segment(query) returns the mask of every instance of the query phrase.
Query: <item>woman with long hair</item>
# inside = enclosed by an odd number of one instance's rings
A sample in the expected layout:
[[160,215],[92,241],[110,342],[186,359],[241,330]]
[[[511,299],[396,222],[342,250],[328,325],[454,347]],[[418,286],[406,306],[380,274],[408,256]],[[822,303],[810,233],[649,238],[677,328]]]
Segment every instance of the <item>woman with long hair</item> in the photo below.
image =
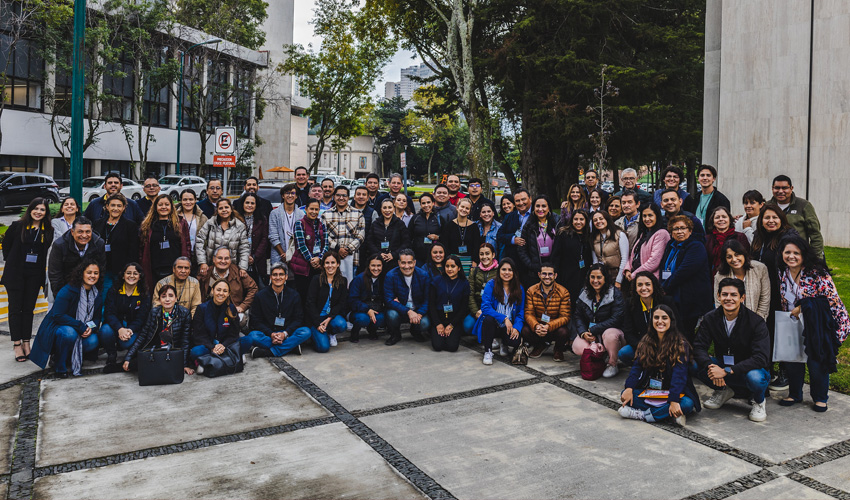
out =
[[658,278],[660,274],[661,261],[665,252],[667,244],[671,238],[669,233],[664,226],[660,207],[653,203],[642,207],[637,238],[624,268],[624,276],[626,280],[631,280],[632,276],[644,271],[652,272]]
[[75,268],[69,281],[57,294],[53,305],[39,327],[29,359],[42,368],[46,367],[49,357],[54,355],[56,376],[60,378],[68,378],[68,363],[71,362],[71,373],[80,376],[84,353],[96,352],[98,345],[97,331],[100,327],[103,307],[103,295],[98,291],[102,276],[100,268],[96,261],[86,258]]
[[117,350],[127,350],[133,345],[146,321],[151,308],[151,299],[145,287],[141,265],[133,261],[125,265],[117,275],[116,279],[106,293],[103,324],[97,334],[100,345],[104,348],[107,354],[107,363],[104,369],[104,373],[112,373],[121,370],[117,363]]
[[525,274],[520,278],[526,289],[539,281],[537,275],[543,263],[551,261],[558,221],[556,217],[551,213],[549,199],[544,195],[537,196],[532,205],[533,213],[522,228],[521,237],[525,240],[526,244],[517,248],[517,252]]
[[479,213],[479,218],[477,222],[480,234],[483,242],[489,243],[495,247],[496,245],[496,237],[501,224],[496,218],[495,205],[487,201],[481,206]]
[[312,279],[307,296],[305,325],[311,329],[312,338],[315,350],[321,353],[328,352],[330,347],[337,346],[337,335],[344,332],[348,326],[345,317],[348,306],[348,285],[347,280],[341,273],[339,268],[341,259],[338,253],[333,250],[326,253],[321,259],[322,269],[320,273]]
[[[662,421],[667,418],[673,418],[678,425],[685,426],[687,414],[700,410],[700,401],[689,373],[690,357],[690,346],[688,342],[677,328],[675,316],[672,309],[666,305],[660,305],[652,311],[652,320],[647,332],[638,344],[635,360],[621,396],[622,405],[618,412],[624,418],[652,422]],[[661,391],[660,397],[650,398],[641,395],[645,390],[654,391]]]
[[725,258],[721,250],[725,242],[732,239],[736,240],[745,248],[747,253],[749,253],[750,243],[745,235],[735,230],[731,213],[725,206],[718,206],[711,213],[706,221],[706,248],[708,253],[709,261],[712,266],[712,276],[717,273],[717,269]]
[[503,194],[499,204],[500,208],[498,216],[499,222],[504,221],[504,219],[507,215],[515,210],[515,203],[514,198],[512,194]]
[[246,276],[249,265],[251,253],[251,245],[244,220],[240,214],[233,209],[231,201],[226,198],[221,198],[215,203],[216,212],[199,231],[196,241],[195,253],[199,266],[199,277],[204,278],[208,275],[215,250],[223,245],[229,248],[232,260],[240,270],[242,277]]
[[183,357],[184,373],[191,375],[195,372],[188,364],[189,348],[192,324],[192,317],[189,310],[177,304],[177,292],[174,286],[166,284],[159,289],[158,294],[159,304],[140,317],[143,326],[133,335],[134,341],[129,347],[122,366],[123,371],[133,371],[137,370],[136,355],[143,349],[171,348],[182,349]]
[[[770,313],[771,294],[770,279],[767,268],[763,263],[751,259],[747,248],[738,239],[727,239],[720,250],[723,257],[714,278],[713,292],[717,290],[721,280],[725,278],[737,278],[744,282],[745,288],[745,306],[766,320]],[[720,303],[715,293],[715,306],[719,307]]]
[[[240,337],[240,322],[239,313],[232,302],[229,282],[224,279],[218,279],[211,287],[209,297],[206,301],[198,306],[193,317],[191,335],[193,346],[189,353],[189,361],[194,363],[196,372],[202,375],[204,368],[198,358],[206,354],[222,355],[227,348],[238,343],[236,350],[241,357],[250,352],[252,337],[248,336]],[[153,308],[152,315],[157,308]]]
[[464,275],[461,259],[455,255],[451,255],[446,259],[443,275],[434,277],[429,288],[429,312],[431,319],[431,338],[432,348],[437,352],[441,351],[456,352],[458,348],[465,318],[467,314],[470,291],[469,283]]
[[54,229],[49,220],[49,202],[43,198],[36,198],[31,201],[19,220],[12,222],[4,235],[2,242],[2,251],[5,263],[3,274],[0,282],[6,289],[8,300],[8,312],[9,328],[16,362],[25,362],[30,352],[34,310],[40,289],[44,286],[46,275],[47,257],[53,238]]
[[372,254],[368,260],[366,270],[362,273],[355,276],[349,287],[349,320],[353,325],[350,334],[350,342],[357,343],[360,337],[360,330],[365,327],[371,340],[377,339],[377,329],[385,327],[384,279],[385,275],[383,271],[384,261],[379,254]]
[[428,193],[423,193],[420,197],[420,211],[412,217],[408,225],[410,235],[411,245],[416,255],[416,261],[422,263],[427,262],[430,252],[432,244],[436,242],[440,239],[441,230],[443,222],[439,216],[435,213],[434,208],[436,204],[436,200],[432,194]]
[[68,197],[60,203],[60,208],[51,221],[53,229],[53,242],[60,237],[72,227],[74,220],[82,214],[80,207],[73,197]]
[[296,247],[289,264],[293,272],[295,281],[295,287],[303,301],[307,296],[311,281],[321,271],[321,258],[329,249],[328,231],[326,226],[319,216],[321,204],[319,199],[309,198],[304,208],[304,217],[295,222],[294,235]]
[[571,303],[573,308],[586,278],[587,269],[592,265],[593,258],[590,236],[591,232],[590,221],[591,217],[589,211],[582,209],[578,209],[572,214],[569,224],[559,228],[555,239],[552,260],[558,273],[556,281],[567,289],[570,294]]
[[152,291],[155,284],[161,279],[171,275],[174,261],[181,256],[188,257],[190,253],[190,241],[188,227],[185,221],[178,218],[176,211],[169,195],[161,194],[156,197],[147,215],[140,226],[140,242],[142,246],[141,261],[147,289]]
[[434,242],[431,246],[429,253],[428,259],[419,266],[427,272],[431,278],[433,278],[442,274],[446,257],[448,254],[444,245],[440,242]]
[[494,245],[489,243],[482,243],[478,250],[479,254],[479,265],[471,270],[469,277],[470,291],[468,306],[469,313],[464,322],[464,331],[470,335],[477,319],[481,316],[482,299],[482,293],[485,286],[489,281],[497,276],[498,272],[498,262],[496,259],[496,253]]
[[567,200],[563,201],[561,205],[561,213],[558,225],[561,226],[569,226],[572,214],[579,210],[585,210],[588,208],[588,204],[584,190],[579,184],[575,183],[569,187]]
[[458,256],[463,264],[463,275],[468,275],[470,269],[478,264],[478,249],[482,241],[480,230],[475,222],[468,218],[472,208],[472,202],[467,198],[463,198],[457,201],[457,217],[447,222],[443,228],[441,240],[445,245],[448,254]]
[[522,341],[520,334],[524,318],[524,290],[522,286],[513,259],[505,258],[499,263],[497,276],[487,283],[482,293],[482,300],[481,313],[473,328],[473,333],[484,347],[483,365],[493,365],[493,342],[497,337],[501,342],[500,355],[504,357],[511,357],[515,349],[521,345]]
[[197,276],[198,268],[197,260],[195,256],[195,250],[198,230],[205,225],[208,219],[198,205],[196,196],[191,189],[184,189],[180,194],[180,203],[177,209],[178,217],[186,222],[189,232],[190,246],[190,258],[192,269],[191,276]]
[[592,237],[593,263],[603,264],[610,282],[619,289],[624,278],[624,271],[629,255],[629,242],[626,233],[613,223],[612,216],[605,212],[594,212],[591,219],[593,228]]
[[242,197],[242,215],[245,223],[250,247],[248,275],[257,283],[259,288],[263,288],[268,283],[267,270],[267,262],[270,256],[269,235],[269,221],[257,207],[259,206],[259,199],[257,195],[249,192]]
[[641,271],[634,275],[626,301],[626,311],[623,329],[626,344],[618,351],[618,360],[627,365],[631,365],[638,345],[651,323],[651,314],[653,309],[663,303],[674,311],[674,317],[679,318],[678,310],[673,300],[665,295],[658,279],[654,274],[648,271]]
[[570,322],[573,353],[580,357],[592,343],[601,343],[609,355],[608,364],[603,373],[604,378],[614,377],[619,371],[617,367],[618,352],[625,344],[624,334],[622,330],[625,316],[625,301],[619,289],[613,286],[602,264],[597,263],[590,267],[587,276],[586,283],[579,296]]
[[783,406],[791,406],[802,401],[804,380],[807,367],[810,380],[810,394],[814,405],[812,409],[817,412],[827,412],[828,393],[830,373],[837,371],[837,355],[840,345],[850,333],[850,319],[825,262],[804,238],[796,234],[783,238],[777,249],[781,259],[777,262],[780,281],[781,310],[790,313],[793,318],[802,318],[804,322],[804,342],[807,359],[805,363],[785,362],[784,366],[789,384],[789,396],[778,403]]
[[745,235],[752,244],[757,226],[758,217],[762,208],[766,202],[762,194],[756,190],[749,190],[744,193],[742,197],[742,202],[745,214],[744,216],[736,216],[735,230]]
[[403,193],[399,193],[393,200],[394,213],[404,224],[407,227],[414,213],[414,207],[410,206],[408,203],[407,195]]
[[366,248],[369,255],[378,254],[383,261],[382,269],[384,274],[393,268],[397,267],[399,251],[410,246],[409,233],[403,222],[396,216],[393,201],[387,197],[381,201],[379,218],[371,223],[365,242]]

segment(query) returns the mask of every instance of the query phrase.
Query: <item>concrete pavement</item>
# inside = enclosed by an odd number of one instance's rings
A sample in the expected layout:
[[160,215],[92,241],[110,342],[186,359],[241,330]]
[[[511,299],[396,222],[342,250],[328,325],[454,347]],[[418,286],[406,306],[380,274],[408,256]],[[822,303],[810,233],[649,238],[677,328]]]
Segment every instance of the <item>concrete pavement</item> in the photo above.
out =
[[0,407],[0,496],[8,490],[8,498],[595,498],[850,498],[850,430],[845,423],[850,397],[831,393],[829,413],[815,414],[806,404],[784,409],[770,398],[767,423],[750,423],[746,401],[732,401],[722,409],[691,416],[686,427],[623,420],[614,412],[625,375],[587,383],[578,376],[578,359],[570,353],[564,363],[553,363],[550,351],[521,368],[499,361],[490,367],[482,365],[479,348],[468,339],[457,353],[433,353],[428,343],[416,343],[405,336],[400,344],[388,348],[380,341],[342,342],[328,354],[318,354],[307,347],[301,357],[250,361],[243,373],[214,380],[192,375],[180,386],[138,387],[134,374],[101,375],[87,362],[85,376],[59,381],[42,372],[11,371],[11,348],[7,335],[0,340]]

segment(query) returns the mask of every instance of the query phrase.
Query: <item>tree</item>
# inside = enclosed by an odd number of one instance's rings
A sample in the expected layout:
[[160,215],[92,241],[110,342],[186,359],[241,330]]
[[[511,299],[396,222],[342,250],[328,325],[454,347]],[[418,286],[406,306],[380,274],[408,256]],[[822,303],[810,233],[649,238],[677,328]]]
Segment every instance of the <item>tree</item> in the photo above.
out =
[[314,23],[316,34],[323,38],[319,52],[314,52],[311,46],[306,50],[300,45],[284,46],[285,60],[278,67],[279,73],[295,75],[300,81],[302,93],[312,100],[305,114],[317,128],[316,133],[317,139],[316,154],[309,169],[317,174],[322,152],[329,141],[333,149],[340,149],[353,137],[360,134],[364,128],[364,118],[369,105],[369,94],[384,65],[394,53],[396,48],[395,40],[387,35],[389,30],[384,19],[369,5],[355,11],[360,2],[347,0],[318,0],[316,4]]
[[433,161],[437,154],[443,150],[448,138],[452,136],[457,123],[457,111],[448,112],[445,107],[446,99],[439,94],[437,87],[429,84],[414,91],[413,99],[416,104],[414,110],[409,111],[402,121],[402,125],[409,134],[425,145],[430,152],[428,159],[427,178],[431,178],[432,167]]
[[400,170],[400,154],[405,151],[406,147],[412,144],[413,139],[404,126],[403,122],[407,114],[406,108],[408,101],[399,96],[383,101],[373,108],[366,121],[366,129],[375,139],[376,145],[380,153],[382,176],[386,177],[392,172]]
[[198,29],[214,37],[220,38],[257,51],[265,42],[265,33],[262,25],[268,16],[267,11],[268,3],[262,0],[177,0],[176,18],[178,22]]

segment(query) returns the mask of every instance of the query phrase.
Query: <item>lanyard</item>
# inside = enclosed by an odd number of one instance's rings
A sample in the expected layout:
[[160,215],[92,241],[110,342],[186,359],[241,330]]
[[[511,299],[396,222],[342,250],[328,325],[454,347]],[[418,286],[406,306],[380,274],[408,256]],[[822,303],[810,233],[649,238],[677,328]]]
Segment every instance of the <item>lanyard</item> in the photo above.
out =
[[671,251],[667,258],[665,262],[665,271],[672,271],[675,266],[675,262],[677,257],[680,250],[677,246],[672,246]]
[[[184,283],[184,284],[179,293],[177,302],[179,305],[182,300],[183,293],[184,293],[188,283],[188,278]],[[177,284],[176,281],[176,277],[175,280],[175,285]]]
[[446,284],[446,288],[449,302],[451,299],[453,293],[460,281],[460,279],[459,278],[455,278],[455,283],[450,292],[449,290],[447,282]]
[[168,221],[159,221],[163,223],[163,229],[162,227],[163,235],[163,240],[161,241],[165,242],[167,238]]
[[111,230],[110,228],[110,224],[107,222],[105,230],[104,229],[105,235],[105,240],[107,244],[109,243],[111,236],[111,235],[114,231],[114,230],[118,223],[111,225]]
[[544,247],[546,244],[548,233],[547,234],[548,225],[548,220],[547,222],[541,225],[539,229],[539,234],[542,234],[542,239]]
[[541,285],[540,292],[541,296],[542,296],[544,308],[544,312],[545,314],[548,310],[548,305],[554,292],[554,285],[552,288],[548,293],[544,294],[542,286]]
[[294,218],[294,209],[292,214],[291,215],[287,214],[286,210],[283,208],[281,208],[286,221],[285,223],[289,230],[288,234],[291,235],[293,234],[294,224],[295,223]]
[[461,240],[461,244],[462,246],[465,242],[465,235],[468,225],[461,227],[458,223],[458,227]]
[[282,305],[283,297],[283,289],[279,294],[276,292],[274,292],[275,297],[277,304],[277,317],[281,317],[281,312],[280,310]]

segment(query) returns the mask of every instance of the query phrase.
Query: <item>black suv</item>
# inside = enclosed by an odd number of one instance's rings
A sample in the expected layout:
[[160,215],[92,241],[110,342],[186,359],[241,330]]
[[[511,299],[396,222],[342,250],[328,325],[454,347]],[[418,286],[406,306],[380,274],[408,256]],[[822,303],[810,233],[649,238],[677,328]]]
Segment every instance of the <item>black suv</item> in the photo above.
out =
[[48,199],[50,203],[57,203],[59,199],[59,186],[51,177],[43,174],[34,173],[0,172],[0,209],[5,209],[15,207],[27,206],[34,199],[39,197]]

